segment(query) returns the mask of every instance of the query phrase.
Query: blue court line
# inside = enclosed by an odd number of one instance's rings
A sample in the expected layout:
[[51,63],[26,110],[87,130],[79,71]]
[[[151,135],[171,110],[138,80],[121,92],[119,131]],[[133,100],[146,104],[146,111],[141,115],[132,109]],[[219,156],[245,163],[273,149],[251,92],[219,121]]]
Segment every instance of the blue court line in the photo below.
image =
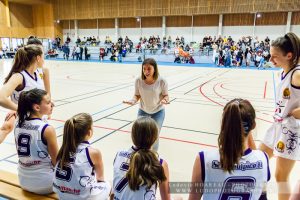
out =
[[[244,66],[238,67],[230,67],[218,66],[212,63],[198,63],[194,64],[184,63],[180,63],[166,62],[158,61],[157,63],[160,65],[176,67],[194,67],[213,68],[224,68],[239,69],[243,69],[260,70],[258,71],[265,70],[269,70],[276,71],[281,69],[275,68],[270,68],[260,69],[254,66],[247,67],[243,65]],[[100,63],[119,64],[142,64],[142,62],[134,61],[115,62],[112,62],[108,60],[100,62],[99,60],[71,60],[67,61],[61,58],[56,58],[58,59],[45,59],[48,60],[54,61],[77,62],[85,62]]]
[[98,112],[92,114],[92,116],[93,116],[100,113],[111,109],[117,107],[121,105],[123,105],[123,103],[118,103],[120,104],[117,104],[108,108],[102,110]]
[[18,164],[18,162],[16,162],[9,160],[4,160],[4,161],[14,164]]
[[111,132],[95,140],[90,143],[93,144],[99,141],[112,134],[118,131],[132,123],[133,122],[128,122],[130,123],[127,123],[124,125],[115,130],[114,130]]
[[98,96],[109,93],[124,89],[125,88],[130,87],[133,85],[131,84],[129,85],[127,85],[123,87],[114,89],[113,90],[109,90],[104,92],[93,94],[95,95],[85,97],[78,99],[70,101],[70,102],[58,104],[56,107],[58,107],[64,105],[65,105],[76,102],[87,99]]
[[11,145],[15,145],[15,143],[7,142],[4,141],[1,143]]

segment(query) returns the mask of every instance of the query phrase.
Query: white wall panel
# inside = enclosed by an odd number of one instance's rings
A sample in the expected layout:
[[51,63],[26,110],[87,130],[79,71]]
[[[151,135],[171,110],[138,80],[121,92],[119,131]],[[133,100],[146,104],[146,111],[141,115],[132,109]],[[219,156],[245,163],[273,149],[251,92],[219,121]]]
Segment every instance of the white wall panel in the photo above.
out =
[[[166,27],[166,37],[171,36],[172,40],[175,40],[177,36],[179,37],[184,36],[186,42],[196,41],[197,42],[202,41],[204,36],[217,36],[218,32],[218,26],[212,27],[193,27],[193,33],[190,27]],[[139,41],[140,35],[145,36],[148,38],[153,35],[155,36],[159,35],[161,39],[163,38],[162,33],[162,28],[142,28],[140,31],[140,28],[119,28],[119,36],[125,37],[128,36],[133,42],[135,44]],[[267,35],[271,40],[276,38],[285,34],[285,24],[280,26],[255,26],[255,35],[260,39],[264,39]],[[253,26],[224,26],[222,32],[224,36],[231,36],[235,40],[237,40],[243,36],[252,36],[253,32]],[[110,36],[114,42],[117,40],[115,33],[115,28],[109,29],[99,29],[99,37],[101,42],[103,42],[106,36]],[[88,36],[93,36],[97,37],[98,33],[97,29],[78,29],[78,35],[81,39]],[[300,36],[300,25],[291,25],[291,31],[295,33]],[[75,30],[71,28],[70,32],[70,36],[73,42],[75,39]],[[63,29],[64,39],[66,39],[69,29]]]

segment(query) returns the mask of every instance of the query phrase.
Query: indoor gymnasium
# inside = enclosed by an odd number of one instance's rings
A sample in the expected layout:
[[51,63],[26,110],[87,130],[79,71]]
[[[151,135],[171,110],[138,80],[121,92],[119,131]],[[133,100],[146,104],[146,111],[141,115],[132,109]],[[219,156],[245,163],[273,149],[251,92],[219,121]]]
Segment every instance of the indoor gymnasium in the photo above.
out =
[[83,0],[0,0],[0,199],[95,199],[136,200],[172,199],[243,200],[300,200],[300,83],[300,4],[297,0],[260,1],[148,0]]

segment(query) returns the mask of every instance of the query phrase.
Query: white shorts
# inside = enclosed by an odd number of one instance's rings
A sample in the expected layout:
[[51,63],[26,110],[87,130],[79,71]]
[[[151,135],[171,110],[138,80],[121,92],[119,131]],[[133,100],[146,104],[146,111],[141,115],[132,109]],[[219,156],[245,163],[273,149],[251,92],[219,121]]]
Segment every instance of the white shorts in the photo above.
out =
[[35,176],[34,173],[32,177],[28,177],[20,176],[19,174],[19,179],[21,188],[27,191],[43,195],[53,193],[53,180],[51,177],[51,175],[46,178],[35,178],[41,176]]
[[21,188],[22,188],[28,191],[39,194],[48,194],[53,192],[53,183],[54,173],[53,169],[49,166],[41,166],[44,168],[31,170],[27,169],[23,169],[22,167],[18,166],[18,173],[19,181]]
[[109,182],[105,181],[106,182],[98,182],[95,184],[93,186],[91,190],[91,196],[87,199],[90,200],[104,200],[109,199],[109,197],[111,190],[111,186]]
[[266,134],[263,140],[263,143],[270,148],[273,149],[273,155],[292,160],[300,160],[300,120],[296,119],[293,117],[286,117],[282,122],[278,123],[273,123],[271,127],[268,129]]

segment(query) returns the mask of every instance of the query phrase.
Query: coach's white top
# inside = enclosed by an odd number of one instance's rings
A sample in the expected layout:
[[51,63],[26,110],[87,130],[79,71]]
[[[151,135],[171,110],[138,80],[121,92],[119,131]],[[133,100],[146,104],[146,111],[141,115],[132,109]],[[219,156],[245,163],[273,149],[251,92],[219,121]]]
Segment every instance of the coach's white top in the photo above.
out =
[[20,128],[17,121],[14,133],[16,143],[16,147],[19,159],[18,166],[18,173],[20,184],[22,187],[31,191],[39,190],[43,190],[43,188],[49,188],[53,183],[53,178],[54,174],[50,156],[48,152],[47,143],[43,136],[44,132],[48,125],[48,124],[38,118],[26,119]]
[[21,92],[26,91],[28,91],[36,88],[45,90],[43,79],[43,74],[42,69],[37,69],[34,73],[34,77],[33,77],[25,70],[21,71],[20,73],[23,77],[23,88],[20,90],[14,90],[11,96],[11,100],[15,103],[18,104],[19,97]]
[[91,145],[87,142],[81,142],[77,148],[76,154],[71,157],[70,161],[69,166],[65,166],[62,170],[59,166],[59,161],[55,167],[55,177],[53,185],[53,189],[58,195],[60,200],[67,200],[74,199],[79,200],[94,199],[100,200],[107,199],[109,195],[111,189],[110,185],[106,182],[97,182],[96,175],[95,176],[94,166],[90,157],[88,147]]
[[[126,174],[129,168],[129,163],[131,154],[137,150],[133,147],[132,146],[129,150],[121,151],[118,152],[115,158],[113,166],[114,170],[113,181],[113,186],[114,200],[155,200],[156,198],[156,193],[157,185],[153,185],[148,189],[144,186],[140,186],[138,191],[133,191],[131,190],[128,185],[128,181],[126,177]],[[161,159],[160,160],[161,165],[163,161],[162,159]]]
[[247,149],[242,157],[239,162],[239,164],[235,166],[235,170],[230,174],[222,170],[220,166],[220,156],[218,150],[205,151],[199,153],[201,161],[202,179],[204,183],[203,200],[210,200],[214,199],[217,200],[230,199],[229,196],[233,199],[241,199],[258,200],[262,193],[262,190],[265,183],[270,180],[270,173],[268,159],[267,155],[263,152],[259,150],[255,150]]
[[149,114],[153,114],[159,111],[164,108],[162,104],[160,102],[163,98],[164,95],[168,95],[168,86],[167,81],[163,78],[159,76],[158,78],[153,84],[149,85],[144,82],[140,77],[136,79],[135,84],[135,95],[141,96],[140,101],[140,109]]

